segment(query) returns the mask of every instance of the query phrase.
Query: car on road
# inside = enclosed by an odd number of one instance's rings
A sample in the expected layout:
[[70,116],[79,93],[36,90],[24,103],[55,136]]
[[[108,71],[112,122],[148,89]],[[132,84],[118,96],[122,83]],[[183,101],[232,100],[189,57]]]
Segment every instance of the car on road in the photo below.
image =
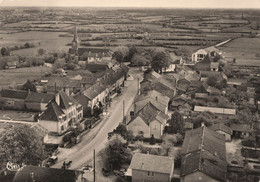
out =
[[55,164],[58,160],[58,157],[56,156],[53,156],[49,157],[45,165],[46,167],[50,167],[50,166]]
[[93,172],[93,167],[89,165],[85,165],[87,166],[84,166],[80,169],[83,171]]

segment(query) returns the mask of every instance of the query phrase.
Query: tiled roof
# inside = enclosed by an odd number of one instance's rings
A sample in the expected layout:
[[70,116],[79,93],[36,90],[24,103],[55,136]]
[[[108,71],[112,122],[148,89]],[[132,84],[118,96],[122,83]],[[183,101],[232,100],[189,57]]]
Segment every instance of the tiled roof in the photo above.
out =
[[205,51],[209,52],[209,53],[214,51],[215,52],[219,53],[221,51],[214,46],[210,46],[212,47],[208,47],[204,49]]
[[128,122],[128,124],[132,122],[133,120],[139,116],[140,116],[147,125],[149,125],[151,121],[153,121],[155,119],[159,121],[159,122],[163,124],[163,120],[164,121],[168,119],[168,115],[167,115],[160,111],[150,102],[148,102],[143,108],[136,113],[134,118]]
[[96,72],[105,71],[109,69],[108,64],[104,64],[92,63],[87,63],[86,65],[86,69],[91,72]]
[[92,100],[104,91],[106,90],[106,87],[100,84],[101,83],[97,83],[93,85],[87,89],[83,92],[86,97],[91,100]]
[[225,181],[226,177],[227,168],[226,157],[226,152],[225,139],[224,135],[218,133],[204,126],[199,128],[191,130],[186,132],[181,152],[182,155],[181,176],[185,176],[193,173],[199,171],[217,180],[221,181]]
[[202,127],[189,131],[186,132],[181,152],[182,156],[183,155],[202,149],[207,151],[212,154],[216,155],[219,158],[225,161],[226,159],[226,155],[225,138],[223,135],[216,132],[206,127]]
[[245,124],[231,124],[230,127],[233,131],[250,132],[252,132],[252,130],[250,126],[251,125]]
[[2,89],[4,90],[1,90],[1,96],[7,98],[20,99],[25,100],[29,92],[20,90]]
[[219,123],[215,124],[209,127],[210,129],[214,131],[218,131],[219,130],[231,135],[232,133],[232,129],[224,124],[222,123]]
[[207,111],[217,114],[221,114],[232,115],[236,115],[236,109],[221,108],[213,107],[196,106],[195,106],[194,109],[195,112],[203,112]]
[[133,170],[138,170],[155,172],[167,174],[171,174],[173,170],[174,166],[174,161],[172,157],[160,156],[147,154],[135,153],[131,161],[129,168]]
[[42,93],[30,92],[25,100],[26,102],[30,102],[43,103],[48,103],[52,100],[54,99],[54,95],[52,94]]
[[194,172],[199,171],[207,175],[216,180],[222,181],[226,181],[227,166],[226,162],[213,155],[212,154],[202,150],[200,150],[193,153],[191,153],[182,158],[181,172],[181,176],[185,176],[194,173]]
[[165,112],[166,107],[168,107],[168,105],[165,105],[160,102],[156,101],[155,98],[147,97],[141,97],[140,99],[140,96],[137,100],[136,102],[135,100],[135,113],[136,113],[142,109],[148,102],[151,102],[155,108],[156,107],[159,110],[163,112]]
[[212,69],[218,69],[219,65],[219,63],[217,62],[211,62],[210,67]]
[[59,116],[62,116],[64,114],[60,107],[55,103],[57,102],[52,102],[48,104],[47,107],[47,108],[39,117],[40,120],[57,121],[59,121]]
[[73,98],[73,97],[67,95],[64,91],[60,91],[59,93],[60,99],[60,106],[62,109],[66,109],[70,108],[72,104],[78,104]]
[[51,168],[40,167],[28,165],[19,170],[16,174],[13,180],[13,182],[25,182],[32,181],[31,174],[33,171],[34,180],[37,182],[76,182],[76,180],[80,174],[80,172],[79,171],[67,170]]

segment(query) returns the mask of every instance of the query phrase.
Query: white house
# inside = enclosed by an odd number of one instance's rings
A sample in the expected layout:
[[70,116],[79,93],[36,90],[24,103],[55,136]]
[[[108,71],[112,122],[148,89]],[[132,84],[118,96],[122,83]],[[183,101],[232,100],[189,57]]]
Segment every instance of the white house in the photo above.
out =
[[197,50],[197,51],[192,54],[192,62],[196,62],[194,63],[202,61],[206,56],[208,54],[209,54],[213,57],[214,57],[218,54],[222,54],[220,50],[213,46],[206,48]]

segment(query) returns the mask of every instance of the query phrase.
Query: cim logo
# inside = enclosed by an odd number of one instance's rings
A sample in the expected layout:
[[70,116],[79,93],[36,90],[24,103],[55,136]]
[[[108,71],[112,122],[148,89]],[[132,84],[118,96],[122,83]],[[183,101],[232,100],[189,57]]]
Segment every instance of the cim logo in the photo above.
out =
[[22,167],[18,164],[16,164],[9,162],[6,164],[6,168],[11,171],[17,171]]

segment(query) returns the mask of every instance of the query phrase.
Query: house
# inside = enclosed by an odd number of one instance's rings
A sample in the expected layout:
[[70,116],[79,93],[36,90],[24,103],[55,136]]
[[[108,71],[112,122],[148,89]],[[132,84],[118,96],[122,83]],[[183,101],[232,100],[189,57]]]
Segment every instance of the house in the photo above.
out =
[[108,64],[106,63],[86,63],[85,68],[89,71],[93,73],[102,72],[103,72],[109,69],[110,68],[112,67]]
[[242,85],[247,83],[247,80],[246,79],[232,78],[228,78],[227,81],[227,85],[230,86],[234,87],[235,88],[242,86]]
[[236,109],[222,108],[213,107],[199,106],[195,106],[194,108],[194,112],[210,112],[216,114],[231,115],[236,115]]
[[140,87],[141,93],[145,93],[150,90],[155,90],[170,98],[170,100],[175,96],[176,92],[176,90],[175,83],[172,83],[167,80],[162,76],[156,73],[157,74],[150,74],[149,73],[150,77],[147,75],[144,76],[144,80],[140,83]]
[[180,106],[184,105],[189,99],[188,97],[183,94],[181,95],[180,95],[174,98],[173,99],[170,106],[171,110],[178,110]]
[[61,91],[55,95],[55,100],[51,102],[47,105],[47,109],[42,113],[39,116],[38,123],[44,128],[53,133],[61,134],[69,129],[73,124],[82,120],[83,116],[83,109],[82,105],[78,103],[75,99],[70,96],[68,96],[65,92]]
[[147,138],[148,138],[152,137],[160,139],[162,137],[164,128],[166,124],[167,118],[168,120],[168,115],[165,114],[159,110],[150,102],[148,102],[139,112],[135,114],[135,115],[127,124],[127,129],[131,131],[132,131],[134,136],[141,136]]
[[222,182],[226,181],[227,168],[226,155],[225,137],[223,135],[216,132],[204,126],[186,132],[184,140],[181,151],[182,158],[181,171],[180,178],[181,176],[181,182],[191,182],[212,181],[218,181]]
[[74,99],[78,101],[83,107],[83,110],[84,116],[88,116],[92,114],[93,114],[93,110],[94,106],[98,106],[100,103],[104,104],[109,93],[108,89],[103,85],[99,83],[96,83],[84,91],[77,93],[79,94],[74,95]]
[[231,141],[231,136],[233,132],[231,128],[226,125],[222,123],[216,123],[218,124],[214,124],[208,128],[210,128],[210,129],[224,135],[225,136],[225,140],[227,141]]
[[193,53],[192,56],[192,62],[196,62],[194,63],[202,61],[206,56],[207,55],[209,54],[210,56],[215,57],[216,55],[220,55],[222,54],[220,50],[213,46],[209,47],[203,49],[200,49]]
[[170,98],[162,94],[161,93],[154,90],[151,90],[144,94],[143,94],[138,97],[137,98],[134,103],[134,113],[136,113],[142,109],[148,102],[151,102],[157,109],[161,111],[165,114],[169,113],[168,112],[168,106],[170,99]]
[[198,87],[196,91],[192,92],[195,93],[191,95],[194,96],[196,98],[200,99],[204,99],[208,98],[209,95],[221,95],[222,92],[220,92],[222,91],[214,87],[209,86],[208,84],[204,82],[203,84]]
[[202,61],[196,63],[195,66],[195,70],[200,71],[219,71],[219,62],[214,60],[214,57],[213,57],[208,54],[207,54]]
[[25,105],[25,100],[27,97],[29,92],[27,91],[18,90],[6,89],[2,89],[1,92],[0,100],[3,104],[3,107],[7,109],[22,110],[26,110]]
[[18,61],[10,61],[6,63],[5,68],[6,69],[16,69],[18,64]]
[[179,106],[178,111],[179,109],[180,114],[182,114],[182,116],[187,117],[189,117],[192,111],[192,107],[189,103],[185,103],[184,105]]
[[25,106],[27,110],[34,111],[43,111],[47,109],[47,105],[54,99],[54,94],[41,93],[33,92],[29,92],[28,95],[25,100]]
[[215,77],[217,80],[219,82],[223,80],[227,80],[227,76],[222,72],[210,71],[200,71],[201,78],[199,79],[204,82],[207,81],[208,78],[211,77]]
[[232,136],[234,137],[243,138],[247,138],[252,134],[253,130],[252,130],[250,125],[248,124],[231,124],[230,127],[231,128],[233,132]]
[[169,67],[164,69],[163,72],[165,73],[169,73],[177,71],[175,70],[176,66],[177,65],[183,64],[183,62],[182,57],[178,56],[177,57],[174,53],[170,53],[170,59],[171,57],[170,62],[170,63]]
[[41,167],[29,165],[23,167],[16,173],[14,177],[13,182],[27,182],[31,181],[40,182],[84,182],[85,180],[82,175],[83,175],[81,171],[69,170],[60,169],[52,168]]
[[135,153],[132,158],[131,163],[129,167],[132,171],[132,182],[171,182],[173,176],[174,166],[174,160],[172,157],[164,156],[153,155],[147,154]]

